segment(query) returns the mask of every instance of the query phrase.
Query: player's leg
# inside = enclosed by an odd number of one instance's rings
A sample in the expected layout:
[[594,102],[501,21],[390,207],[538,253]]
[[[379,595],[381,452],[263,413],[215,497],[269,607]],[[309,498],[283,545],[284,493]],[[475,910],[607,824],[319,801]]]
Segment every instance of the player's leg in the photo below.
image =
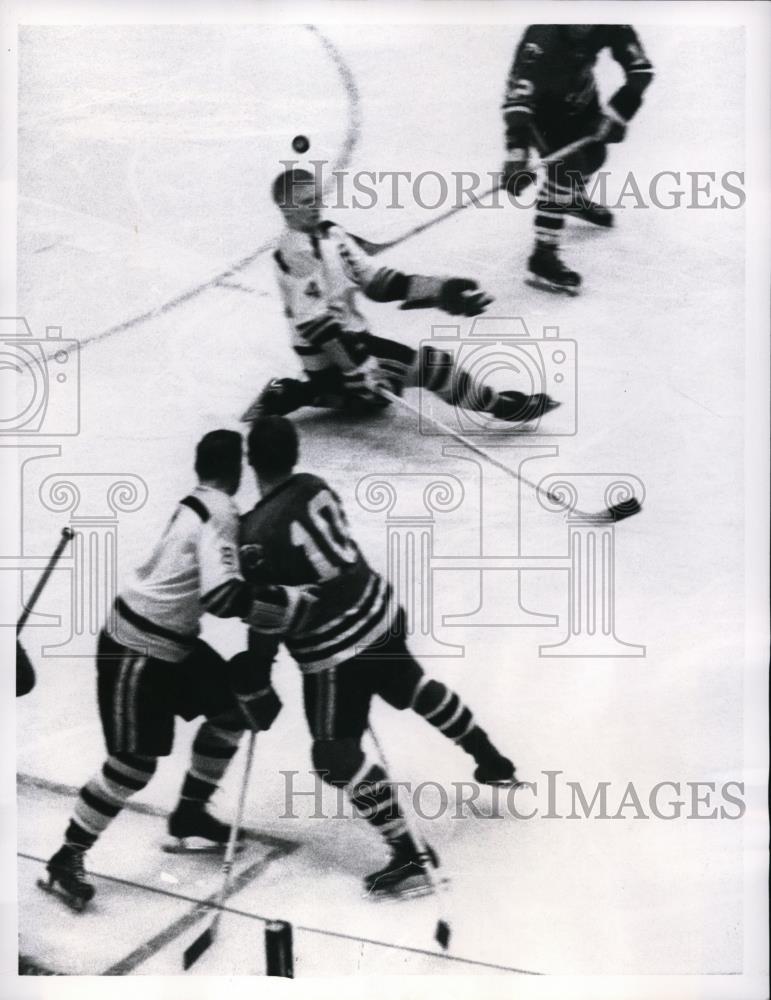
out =
[[336,667],[304,676],[304,697],[306,716],[313,736],[312,759],[319,777],[334,787],[344,789],[357,812],[381,835],[391,852],[389,864],[365,878],[365,891],[375,894],[406,894],[426,890],[428,883],[424,870],[428,860],[411,838],[390,779],[381,762],[369,756],[362,747],[362,736],[368,724],[369,708],[372,694],[367,666],[356,658]]
[[94,895],[94,887],[85,874],[84,855],[119,814],[130,798],[146,786],[156,771],[158,757],[171,753],[174,728],[174,713],[170,703],[168,678],[175,665],[141,655],[118,644],[103,632],[99,639],[97,655],[99,711],[109,756],[98,771],[81,789],[60,848],[48,862],[49,888],[59,887],[70,904],[79,909]]
[[457,365],[451,353],[424,343],[416,354],[411,375],[406,384],[415,385],[433,392],[450,405],[475,412],[485,412],[498,419],[510,422],[533,420],[559,405],[546,394],[527,394],[513,390],[499,391],[475,378],[461,366]]
[[422,668],[412,655],[406,643],[406,615],[401,611],[385,641],[372,648],[371,653],[375,659],[372,668],[376,676],[376,692],[398,710],[410,709],[422,717],[445,737],[458,745],[473,758],[476,764],[474,776],[477,781],[492,784],[511,784],[516,782],[514,764],[494,746],[486,733],[477,723],[472,711],[457,693],[438,680],[427,676]]
[[[577,202],[583,188],[580,152],[547,166],[538,194],[534,223],[536,244],[528,261],[530,276],[529,283],[537,287],[576,294],[581,286],[581,276],[566,266],[559,253],[566,215]],[[538,137],[542,155],[548,154],[592,132],[584,116],[578,117],[565,108],[560,114],[535,123],[534,130]]]
[[238,748],[245,724],[229,683],[228,665],[220,655],[200,639],[179,674],[185,689],[178,700],[177,713],[187,719],[205,715],[192,744],[190,762],[182,784],[179,800],[168,821],[168,829],[171,840],[165,847],[171,851],[206,850],[226,846],[230,833],[230,825],[211,815],[207,810],[207,806],[222,780]]

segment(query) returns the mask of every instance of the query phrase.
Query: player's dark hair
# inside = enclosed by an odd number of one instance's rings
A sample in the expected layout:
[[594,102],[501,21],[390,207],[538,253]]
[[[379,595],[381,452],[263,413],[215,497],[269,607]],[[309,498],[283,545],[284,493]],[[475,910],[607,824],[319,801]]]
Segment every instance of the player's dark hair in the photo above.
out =
[[272,199],[278,206],[294,205],[296,196],[304,186],[309,185],[315,190],[316,179],[309,171],[298,168],[291,168],[286,170],[275,179],[272,186]]
[[229,480],[240,475],[243,446],[242,438],[239,432],[223,429],[219,429],[208,433],[201,439],[196,448],[195,471],[200,480],[211,481],[220,481]]
[[291,473],[298,460],[299,446],[298,436],[294,424],[283,416],[272,415],[259,418],[254,422],[249,433],[247,448],[249,465],[260,475],[275,477]]

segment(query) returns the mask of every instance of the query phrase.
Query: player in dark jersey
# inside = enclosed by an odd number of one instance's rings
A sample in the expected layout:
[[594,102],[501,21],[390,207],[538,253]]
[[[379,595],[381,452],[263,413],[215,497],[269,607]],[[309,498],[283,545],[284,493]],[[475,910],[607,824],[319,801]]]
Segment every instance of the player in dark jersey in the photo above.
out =
[[[241,540],[242,571],[248,581],[318,586],[316,597],[300,627],[283,641],[303,672],[305,712],[313,738],[312,754],[315,767],[328,784],[346,789],[355,807],[385,838],[392,851],[390,863],[364,880],[368,894],[417,892],[427,888],[426,865],[436,863],[435,854],[422,851],[409,834],[382,762],[370,759],[362,747],[372,697],[377,694],[397,709],[412,709],[470,754],[476,762],[475,779],[490,784],[515,784],[515,766],[494,747],[459,696],[441,682],[428,677],[407,649],[405,612],[395,603],[389,583],[369,566],[351,535],[339,497],[320,476],[293,472],[298,456],[298,439],[294,425],[282,416],[257,419],[247,441],[249,461],[255,471],[262,498],[242,519]],[[263,663],[262,684],[270,684],[270,666],[281,638],[278,631],[270,644],[264,632],[250,633],[250,654]]]
[[[653,70],[634,29],[629,25],[532,25],[527,28],[517,48],[507,84],[503,109],[505,122],[507,157],[504,167],[504,183],[516,194],[532,177],[528,169],[530,147],[536,147],[541,155],[552,153],[581,138],[594,135],[597,139],[561,161],[549,166],[536,204],[536,245],[528,263],[533,285],[575,294],[581,285],[580,275],[566,267],[557,253],[566,213],[607,228],[613,224],[610,210],[587,199],[585,182],[606,161],[606,144],[623,141],[629,122],[641,106],[643,93],[653,79]],[[625,82],[602,108],[592,68],[600,51],[607,48],[625,72]]]

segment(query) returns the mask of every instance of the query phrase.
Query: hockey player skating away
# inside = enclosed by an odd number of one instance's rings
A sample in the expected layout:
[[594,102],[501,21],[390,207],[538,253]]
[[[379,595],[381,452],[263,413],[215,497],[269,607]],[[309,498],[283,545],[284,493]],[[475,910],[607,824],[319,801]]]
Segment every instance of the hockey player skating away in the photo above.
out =
[[[505,185],[515,194],[530,181],[529,148],[536,147],[541,155],[552,153],[585,136],[598,136],[592,143],[548,167],[536,204],[534,249],[528,263],[531,284],[575,295],[581,284],[581,276],[563,263],[557,250],[566,214],[605,228],[614,222],[609,209],[588,199],[585,183],[606,160],[606,144],[623,141],[628,124],[640,107],[643,93],[653,79],[653,69],[631,25],[530,25],[519,43],[509,77],[503,108],[506,131],[507,158],[503,169]],[[599,52],[607,47],[625,72],[625,82],[610,99],[606,108],[601,106],[593,70]]]
[[197,446],[195,468],[200,484],[180,502],[158,544],[117,599],[113,627],[105,626],[99,637],[97,655],[99,709],[108,755],[102,767],[81,790],[62,845],[47,863],[48,881],[40,886],[60,892],[74,909],[81,909],[94,896],[94,885],[85,872],[84,855],[133,795],[145,787],[156,770],[158,758],[171,754],[176,714],[188,720],[205,715],[193,743],[191,759],[177,807],[168,819],[168,831],[176,847],[222,847],[231,829],[205,809],[234,755],[244,728],[269,729],[281,706],[269,685],[256,684],[247,659],[235,657],[228,664],[198,636],[201,614],[244,618],[259,628],[290,630],[313,599],[309,591],[276,586],[253,587],[241,578],[237,550],[238,512],[232,499],[241,479],[242,441],[240,434],[225,430],[208,433]]
[[[496,749],[460,697],[439,681],[428,677],[406,647],[406,613],[395,604],[389,583],[370,568],[351,536],[339,498],[321,477],[293,471],[299,454],[296,427],[283,416],[259,418],[253,425],[248,440],[248,459],[256,474],[262,500],[241,521],[241,557],[244,576],[255,581],[280,581],[293,585],[318,584],[317,597],[299,629],[285,638],[285,645],[303,673],[305,713],[313,737],[312,754],[314,766],[327,783],[346,790],[354,806],[384,838],[392,853],[388,865],[365,878],[366,891],[375,895],[417,893],[428,889],[427,864],[438,864],[431,848],[424,850],[411,837],[382,762],[370,758],[361,747],[373,695],[378,695],[398,710],[411,709],[473,757],[477,782],[516,785],[514,764]],[[269,685],[271,665],[278,643],[265,635],[250,632],[250,654],[264,665],[260,684]]]
[[281,378],[272,380],[242,417],[246,422],[265,415],[285,415],[304,406],[346,408],[361,413],[389,405],[379,391],[382,386],[399,395],[407,386],[428,389],[453,406],[484,412],[504,421],[532,421],[558,404],[544,394],[527,395],[516,391],[499,392],[488,386],[474,383],[469,373],[455,366],[451,353],[427,347],[418,352],[396,341],[372,335],[356,303],[358,291],[376,302],[402,301],[405,309],[436,307],[454,315],[477,316],[493,301],[471,279],[409,276],[387,267],[376,267],[350,234],[337,225],[321,219],[321,194],[312,174],[295,168],[281,174],[273,184],[273,196],[287,223],[274,256],[286,314],[292,329],[292,342],[306,375],[305,379]]

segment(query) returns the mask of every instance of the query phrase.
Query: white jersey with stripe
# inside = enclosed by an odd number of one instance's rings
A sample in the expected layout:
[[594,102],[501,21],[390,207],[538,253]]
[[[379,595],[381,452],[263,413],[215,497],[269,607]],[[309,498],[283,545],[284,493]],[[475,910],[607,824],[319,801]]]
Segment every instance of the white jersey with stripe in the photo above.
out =
[[117,629],[114,636],[121,644],[164,660],[179,661],[186,656],[199,632],[201,615],[208,609],[215,614],[220,612],[218,594],[232,596],[239,588],[233,588],[231,581],[242,581],[238,558],[238,535],[239,513],[231,497],[218,489],[199,484],[177,507],[164,532],[146,561],[139,566],[117,600]]
[[311,474],[297,473],[273,489],[241,520],[241,558],[246,578],[253,581],[294,585],[317,584],[317,598],[301,627],[285,638],[287,648],[303,672],[313,673],[327,669],[352,658],[372,644],[389,629],[398,611],[389,584],[368,565],[351,535],[340,499],[324,480]]

